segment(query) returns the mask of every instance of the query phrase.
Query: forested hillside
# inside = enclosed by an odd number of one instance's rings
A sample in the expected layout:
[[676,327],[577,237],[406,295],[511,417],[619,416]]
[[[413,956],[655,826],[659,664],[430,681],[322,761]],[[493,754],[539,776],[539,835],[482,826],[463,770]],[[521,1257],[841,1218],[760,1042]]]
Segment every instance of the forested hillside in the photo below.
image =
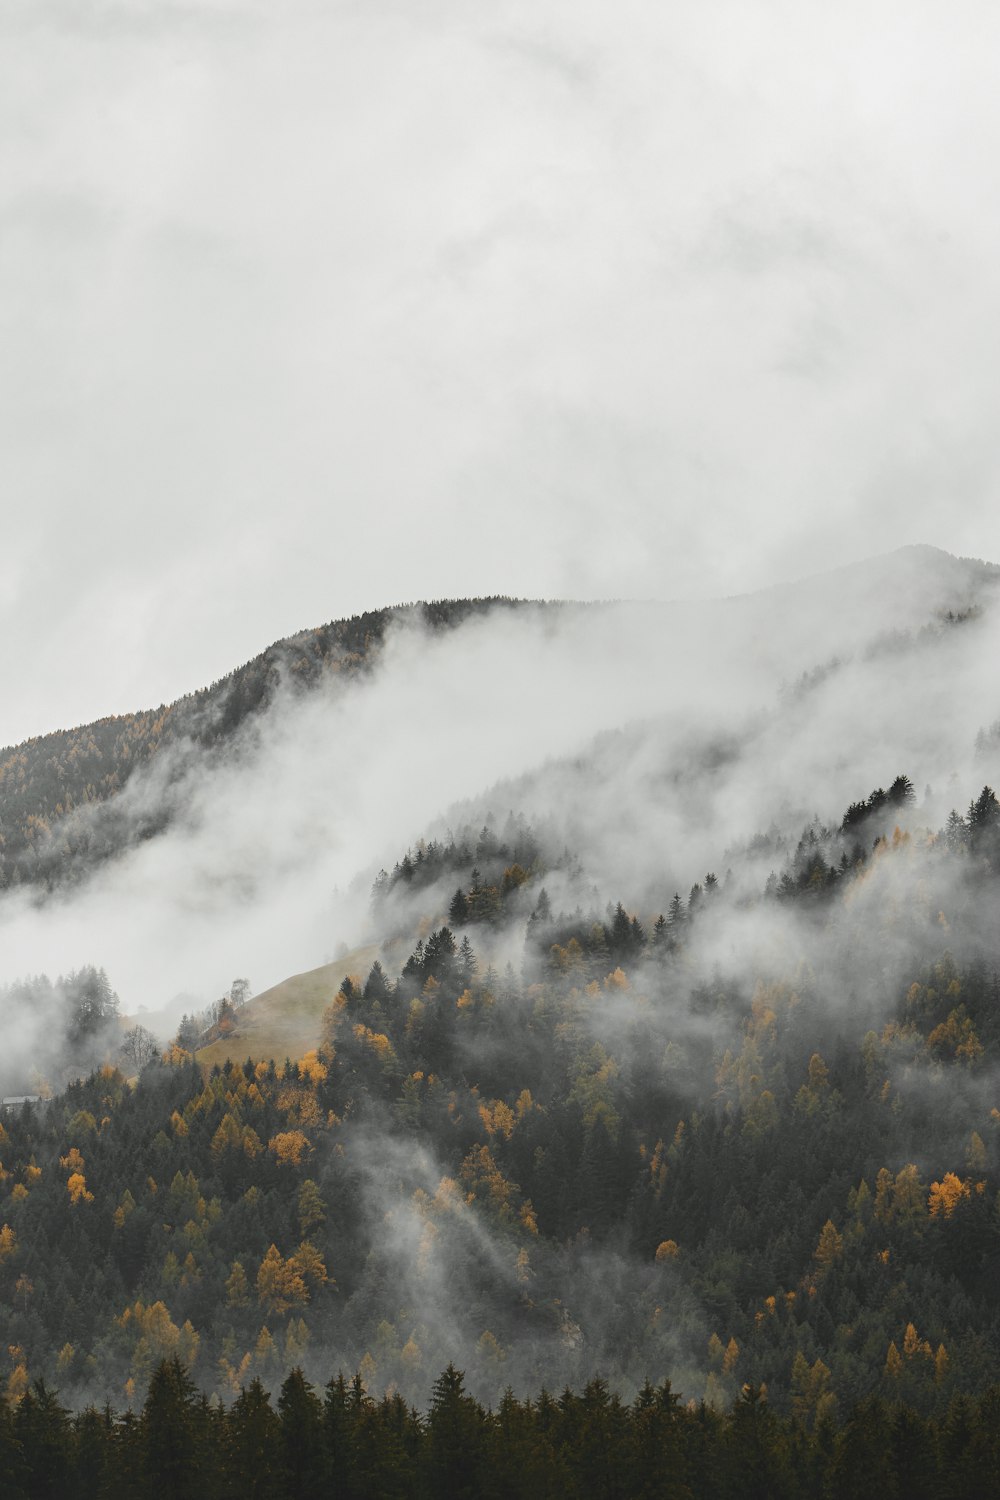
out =
[[[199,1493],[633,1495],[992,1494],[1000,1362],[1000,824],[994,672],[996,571],[920,553],[821,587],[722,603],[677,647],[668,631],[685,610],[521,611],[505,600],[443,608],[438,630],[390,633],[392,610],[305,642],[297,676],[284,646],[206,707],[184,699],[123,791],[65,816],[46,837],[61,872],[2,899],[9,980],[3,992],[5,1091],[44,1096],[0,1115],[0,1470],[11,1494],[151,1492],[183,1450],[174,1490]],[[124,1030],[120,1012],[152,1018],[174,996],[173,1035]],[[284,689],[334,680],[353,678],[343,693]],[[210,958],[215,979],[187,987]]]
[[[725,1410],[745,1386],[766,1387],[769,1411],[796,1415],[809,1428],[873,1395],[943,1419],[955,1397],[999,1381],[1000,1166],[995,1085],[1000,995],[993,930],[1000,864],[1000,807],[986,787],[941,830],[922,828],[908,777],[851,804],[837,825],[812,824],[761,889],[709,872],[659,913],[555,911],[545,885],[559,872],[526,821],[414,857],[377,883],[376,906],[383,911],[409,868],[432,864],[454,890],[449,909],[391,975],[379,960],[332,997],[315,1050],[303,1057],[204,1070],[177,1045],[144,1069],[133,1088],[109,1065],[50,1102],[7,1115],[2,1131],[1,1341],[9,1350],[8,1396],[15,1401],[41,1376],[71,1402],[141,1403],[159,1360],[177,1355],[200,1388],[230,1401],[255,1377],[274,1388],[297,1365],[315,1382],[358,1369],[367,1390],[426,1403],[435,1375],[454,1362],[479,1401],[601,1378],[632,1403],[648,1379]],[[753,967],[724,962],[735,924],[772,934]],[[520,960],[497,970],[485,955],[521,932]]]

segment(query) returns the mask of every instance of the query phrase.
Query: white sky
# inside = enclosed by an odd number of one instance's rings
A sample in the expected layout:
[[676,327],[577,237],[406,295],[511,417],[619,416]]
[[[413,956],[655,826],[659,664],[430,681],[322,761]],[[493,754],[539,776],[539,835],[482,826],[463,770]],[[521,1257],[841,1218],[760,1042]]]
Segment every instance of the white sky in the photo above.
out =
[[1000,561],[1000,223],[1000,11],[988,3],[905,0],[709,0],[697,5],[631,0],[280,0],[3,0],[0,20],[0,744],[109,712],[147,706],[205,684],[291,630],[401,599],[498,592],[548,596],[710,596],[750,588],[918,540]]

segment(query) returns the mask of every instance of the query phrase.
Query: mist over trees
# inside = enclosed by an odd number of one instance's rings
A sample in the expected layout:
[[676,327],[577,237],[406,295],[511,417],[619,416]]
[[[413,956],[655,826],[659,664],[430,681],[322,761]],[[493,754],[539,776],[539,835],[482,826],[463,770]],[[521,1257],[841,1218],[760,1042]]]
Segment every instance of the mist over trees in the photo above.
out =
[[[146,1061],[134,1086],[109,1065],[50,1102],[11,1112],[4,1121],[0,1334],[19,1355],[7,1382],[12,1399],[40,1377],[71,1401],[142,1402],[158,1360],[177,1357],[198,1385],[232,1402],[254,1377],[273,1389],[298,1365],[312,1381],[329,1380],[331,1363],[360,1372],[365,1387],[425,1404],[435,1370],[456,1364],[476,1399],[496,1406],[506,1389],[584,1387],[597,1374],[632,1404],[649,1378],[724,1412],[746,1388],[766,1387],[769,1411],[813,1425],[874,1396],[943,1422],[954,1399],[1000,1379],[995,1278],[1000,1151],[989,1082],[1000,1045],[999,979],[989,923],[1000,875],[985,830],[997,823],[988,786],[939,831],[900,826],[918,815],[910,779],[901,774],[826,826],[814,818],[773,875],[751,890],[756,852],[718,878],[710,870],[657,914],[616,904],[565,911],[544,895],[553,880],[571,891],[580,866],[570,854],[564,871],[523,816],[403,856],[372,894],[383,916],[427,866],[443,890],[508,892],[515,906],[430,929],[392,971],[383,960],[344,982],[328,1009],[316,1049],[295,1062],[252,1061],[204,1070],[180,1044]],[[108,985],[95,973],[70,986],[82,1026],[98,1013]],[[757,947],[754,965],[719,960],[741,922]],[[518,964],[492,961],[521,934]]]
[[[574,1440],[616,1444],[607,1493],[644,1493],[639,1444],[656,1421],[680,1492],[737,1493],[732,1447],[757,1431],[763,1493],[852,1492],[851,1444],[903,1422],[928,1448],[927,1475],[943,1476],[960,1413],[987,1413],[1000,1372],[1000,1141],[998,1127],[1000,812],[985,690],[946,717],[935,710],[943,670],[981,689],[993,639],[992,573],[977,596],[890,635],[859,626],[851,650],[763,696],[754,682],[728,720],[737,673],[703,693],[696,662],[676,682],[676,709],[592,734],[578,751],[542,758],[367,850],[345,904],[368,956],[317,1000],[312,1044],[289,1058],[259,1052],[258,1012],[244,979],[211,1004],[189,1002],[171,1040],[122,1017],[107,974],[91,968],[8,986],[5,1012],[22,1080],[51,1043],[54,1098],[8,1108],[0,1125],[0,1339],[14,1454],[30,1452],[36,1401],[76,1454],[87,1426],[54,1410],[111,1406],[103,1428],[143,1474],[156,1469],[162,1402],[192,1435],[201,1391],[234,1484],[250,1412],[280,1450],[285,1429],[307,1432],[310,1474],[329,1474],[331,1432],[365,1432],[401,1493],[453,1482],[434,1415],[443,1402],[474,1449],[507,1464],[517,1430],[548,1475],[538,1492],[577,1493]],[[214,886],[253,900],[260,872],[221,851],[201,870],[216,791],[227,816],[256,818],[264,801],[307,842],[301,869],[320,872],[329,824],[303,816],[330,794],[322,780],[286,802],[275,767],[319,766],[332,723],[345,766],[406,766],[415,730],[399,702],[447,702],[455,674],[410,683],[425,650],[451,667],[467,648],[493,664],[550,628],[521,613],[481,611],[463,632],[396,639],[396,654],[332,709],[321,694],[274,698],[222,779],[205,776],[195,815],[150,841],[134,822],[119,863],[31,912],[93,911],[175,855],[215,923]],[[489,748],[519,746],[525,728],[496,717],[479,733]],[[593,648],[613,618],[615,671],[626,617],[582,615]],[[556,611],[550,664],[570,660],[578,638]],[[278,841],[272,890],[297,868]],[[907,712],[899,745],[925,752],[905,759],[886,726]],[[911,698],[922,672],[929,706]]]
[[121,1040],[118,999],[104,970],[89,965],[53,982],[45,974],[18,981],[0,989],[0,1013],[7,1042],[0,1056],[0,1093],[8,1094],[60,1087],[67,1078],[86,1074],[116,1052]]
[[[415,621],[432,633],[455,629],[470,617],[519,607],[523,601],[502,598],[439,601],[385,608],[308,630],[278,642],[219,681],[173,703],[34,738],[0,752],[0,795],[3,807],[3,831],[0,840],[0,889],[24,886],[52,889],[84,879],[97,867],[137,843],[163,833],[174,818],[187,770],[222,752],[261,715],[266,713],[283,687],[302,695],[337,676],[350,681],[375,666],[389,627]],[[137,771],[149,767],[172,751],[154,796],[126,809],[115,801]]]

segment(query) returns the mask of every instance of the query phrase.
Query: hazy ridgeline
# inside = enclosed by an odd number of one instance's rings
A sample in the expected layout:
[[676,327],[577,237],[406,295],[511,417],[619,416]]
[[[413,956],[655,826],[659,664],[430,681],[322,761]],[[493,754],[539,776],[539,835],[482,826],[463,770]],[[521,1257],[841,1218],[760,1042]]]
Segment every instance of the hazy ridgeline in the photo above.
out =
[[[200,756],[189,742],[162,746],[113,799],[123,850],[74,883],[7,892],[0,907],[7,978],[104,964],[127,1012],[193,1009],[245,971],[258,987],[321,962],[339,944],[381,943],[381,964],[343,984],[310,1056],[204,1073],[179,1052],[144,1069],[134,1088],[110,1068],[4,1125],[0,1253],[12,1396],[41,1374],[73,1400],[141,1401],[158,1359],[178,1354],[200,1385],[229,1401],[254,1375],[274,1387],[295,1364],[320,1382],[338,1365],[424,1404],[436,1372],[453,1360],[481,1401],[604,1376],[631,1403],[647,1377],[724,1408],[748,1381],[811,1428],[873,1392],[929,1415],[1000,1377],[997,1314],[997,807],[982,789],[998,777],[996,570],[921,548],[801,586],[706,605],[490,608],[441,633],[408,616],[389,627],[372,671],[271,686],[267,703]],[[29,1075],[66,1065],[63,1040],[8,1006],[8,1055]]]
[[[974,760],[976,735],[996,719],[997,570],[914,548],[803,584],[705,604],[492,608],[445,630],[426,625],[422,612],[381,612],[357,640],[346,627],[326,627],[315,636],[361,648],[378,639],[377,667],[357,673],[321,670],[312,644],[271,647],[253,680],[267,707],[241,718],[231,710],[234,676],[194,730],[157,746],[108,802],[72,813],[87,870],[87,819],[114,818],[118,856],[71,889],[10,891],[0,904],[3,980],[103,964],[127,1012],[206,1004],[222,993],[234,973],[249,973],[258,990],[368,936],[371,880],[410,843],[493,812],[501,823],[511,808],[548,825],[554,842],[568,844],[603,898],[655,911],[711,868],[723,874],[729,850],[776,824],[791,839],[811,817],[838,818],[849,801],[905,768],[934,827],[990,772]],[[78,869],[68,832],[67,836],[66,875]],[[233,719],[223,734],[211,715]]]

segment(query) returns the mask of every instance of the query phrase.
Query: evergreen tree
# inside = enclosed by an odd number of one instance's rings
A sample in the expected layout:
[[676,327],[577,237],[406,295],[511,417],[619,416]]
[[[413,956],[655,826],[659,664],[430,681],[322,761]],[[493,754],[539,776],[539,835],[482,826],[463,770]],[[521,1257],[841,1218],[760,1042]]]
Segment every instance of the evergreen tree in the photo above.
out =
[[150,1495],[169,1495],[172,1500],[197,1500],[204,1492],[204,1468],[207,1456],[203,1439],[203,1426],[197,1391],[180,1360],[175,1356],[157,1366],[152,1376],[143,1412],[144,1465],[147,1485]]
[[464,1392],[464,1374],[450,1364],[434,1384],[428,1422],[427,1471],[432,1493],[443,1500],[477,1500],[483,1489],[487,1449],[484,1416],[477,1403]]
[[20,1448],[24,1490],[30,1500],[61,1500],[70,1493],[72,1486],[72,1432],[68,1413],[42,1381],[37,1381],[23,1395],[14,1414],[13,1435]]
[[285,1476],[283,1462],[284,1430],[259,1379],[255,1377],[241,1392],[228,1414],[224,1458],[224,1495],[228,1500],[283,1500]]
[[324,1493],[323,1434],[323,1406],[298,1367],[289,1373],[282,1385],[277,1405],[280,1422],[280,1457],[281,1493],[284,1500],[316,1500]]

